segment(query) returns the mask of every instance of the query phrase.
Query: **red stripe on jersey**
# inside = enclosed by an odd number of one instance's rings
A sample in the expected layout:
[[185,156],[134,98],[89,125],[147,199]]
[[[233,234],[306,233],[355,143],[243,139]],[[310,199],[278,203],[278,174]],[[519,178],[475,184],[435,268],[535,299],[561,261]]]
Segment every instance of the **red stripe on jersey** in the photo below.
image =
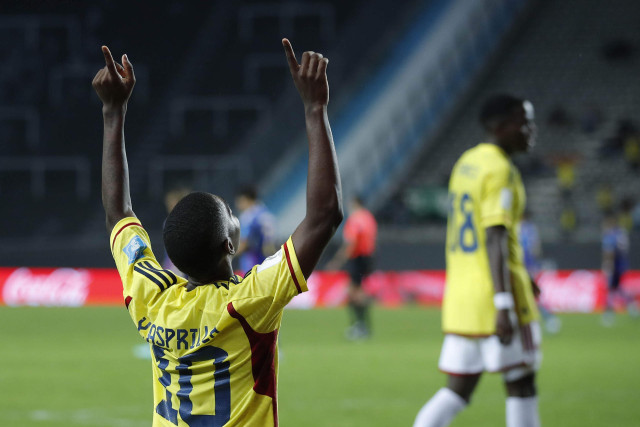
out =
[[288,242],[284,244],[284,249],[287,262],[292,278],[297,289],[299,294],[303,292],[300,286],[293,267],[292,264],[288,248]]
[[132,298],[131,296],[127,296],[125,300],[125,305],[128,310],[128,306],[129,307],[131,300],[132,302]]
[[131,222],[122,226],[115,235],[112,242],[112,252],[115,242],[115,241],[119,234],[126,228],[130,226],[135,225],[142,227],[140,223],[135,222]]
[[251,354],[252,370],[254,381],[253,389],[259,394],[265,395],[271,397],[273,404],[274,426],[278,427],[276,388],[275,355],[278,330],[267,333],[259,333],[253,330],[244,317],[236,311],[231,301],[227,306],[227,310],[231,316],[239,321],[249,341],[251,349]]

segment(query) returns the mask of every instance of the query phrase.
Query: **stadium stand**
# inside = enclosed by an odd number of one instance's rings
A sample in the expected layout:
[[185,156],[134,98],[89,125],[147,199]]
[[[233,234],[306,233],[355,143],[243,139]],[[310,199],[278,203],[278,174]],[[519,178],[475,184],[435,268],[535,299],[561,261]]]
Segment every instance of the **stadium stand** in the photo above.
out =
[[[420,136],[431,132],[445,120],[456,99],[472,82],[491,52],[497,48],[501,37],[521,13],[527,1],[484,0],[479,2],[459,2],[437,1],[422,3],[412,14],[402,32],[395,35],[393,47],[385,53],[384,60],[367,80],[359,84],[360,90],[350,96],[350,102],[336,113],[333,129],[340,161],[344,195],[360,194],[375,209],[380,205],[380,201],[404,166],[420,146]],[[265,186],[266,199],[274,208],[282,228],[300,219],[304,211],[304,185],[300,182],[306,168],[303,152],[281,161],[275,173],[268,177]]]
[[[0,249],[4,265],[110,265],[109,255],[104,250],[104,222],[99,193],[101,124],[98,101],[90,88],[91,77],[103,65],[98,46],[108,43],[115,55],[127,52],[135,67],[138,81],[127,122],[127,135],[132,191],[136,212],[150,229],[160,230],[164,216],[161,193],[177,180],[231,198],[236,187],[256,179],[290,147],[290,143],[302,130],[304,123],[290,112],[299,110],[297,95],[291,90],[279,40],[285,34],[293,39],[298,53],[312,46],[336,58],[332,89],[338,93],[345,85],[337,50],[350,55],[357,50],[359,58],[370,56],[380,44],[366,42],[376,39],[381,27],[390,32],[399,24],[388,19],[394,6],[378,0],[370,4],[378,8],[359,8],[365,2],[315,1],[283,3],[277,7],[262,1],[187,3],[177,1],[165,2],[162,8],[147,9],[145,4],[117,1],[92,3],[70,0],[54,4],[37,2],[8,2],[0,19],[0,34],[3,38],[0,71],[0,137],[3,149],[0,161],[0,195],[8,202],[0,214],[0,220],[12,226],[0,230]],[[271,139],[264,138],[265,127],[277,130]],[[232,173],[241,168],[242,177]]]
[[[543,1],[538,3],[534,14],[486,73],[486,78],[463,102],[463,106],[436,138],[424,138],[423,151],[381,212],[388,222],[397,222],[393,215],[399,204],[408,210],[407,197],[420,188],[445,187],[450,170],[460,153],[485,138],[476,118],[481,101],[489,94],[506,91],[530,98],[536,107],[539,132],[537,145],[532,154],[534,161],[521,159],[520,163],[526,183],[532,216],[540,226],[544,240],[553,242],[563,239],[561,218],[566,205],[571,206],[577,216],[577,227],[569,236],[579,241],[595,241],[599,240],[601,215],[596,200],[596,188],[610,183],[616,203],[633,194],[640,183],[640,175],[626,164],[622,149],[603,152],[603,142],[617,134],[618,122],[623,119],[637,119],[637,102],[640,97],[640,91],[632,71],[638,65],[638,58],[632,53],[621,58],[608,59],[603,49],[613,41],[623,40],[637,48],[640,38],[634,30],[633,21],[640,9],[638,2],[616,2],[605,8],[597,7],[602,3],[596,0],[559,2]],[[569,194],[563,194],[557,174],[559,166],[564,164],[573,169],[573,187]],[[421,224],[434,223],[429,219],[407,213],[399,218]],[[552,112],[562,111],[568,120],[553,120]],[[582,11],[579,16],[573,12],[579,7]]]
[[[338,146],[344,143],[341,166],[345,174],[345,193],[363,193],[383,223],[381,256],[425,243],[434,245],[426,254],[438,253],[443,236],[442,191],[452,164],[462,150],[483,138],[474,116],[481,99],[489,93],[506,90],[530,97],[537,107],[540,135],[534,158],[522,164],[532,210],[546,241],[568,236],[577,241],[591,242],[590,253],[597,254],[599,211],[595,188],[614,204],[627,197],[639,175],[632,165],[639,149],[634,131],[620,134],[619,121],[635,119],[634,103],[640,91],[633,81],[638,36],[632,31],[637,2],[625,0],[604,9],[595,7],[598,0],[555,2],[548,0],[517,1],[485,0],[474,10],[469,2],[409,1],[402,8],[383,0],[343,2],[336,0],[293,2],[267,6],[264,1],[167,2],[165,8],[146,9],[142,3],[67,0],[54,4],[38,2],[7,2],[0,18],[0,34],[6,42],[0,48],[0,194],[6,202],[0,220],[9,225],[0,231],[0,254],[4,265],[112,265],[105,247],[99,189],[101,126],[99,104],[89,85],[90,77],[102,64],[97,46],[107,42],[115,54],[129,53],[139,78],[126,125],[134,208],[158,242],[164,216],[162,193],[175,182],[186,183],[231,198],[236,188],[248,182],[260,182],[268,203],[288,205],[278,198],[290,189],[283,179],[299,184],[295,176],[305,165],[297,159],[306,146],[298,99],[282,60],[279,40],[284,34],[292,38],[297,53],[312,47],[331,57],[332,94],[331,113]],[[365,96],[368,88],[388,89],[379,74],[399,50],[426,10],[469,7],[467,18],[452,22],[444,52],[414,86],[409,85],[382,105],[375,118],[354,111],[353,102],[372,102]],[[557,171],[572,183],[569,192],[560,189]],[[406,261],[401,254],[389,260],[398,267]],[[368,139],[360,129],[379,135],[377,140]],[[355,164],[366,172],[349,176]],[[571,10],[579,5],[585,12],[578,17]],[[434,257],[432,268],[439,268],[442,258]],[[129,14],[121,16],[121,6],[126,3]],[[446,90],[429,93],[429,87]],[[490,57],[491,67],[482,66]]]

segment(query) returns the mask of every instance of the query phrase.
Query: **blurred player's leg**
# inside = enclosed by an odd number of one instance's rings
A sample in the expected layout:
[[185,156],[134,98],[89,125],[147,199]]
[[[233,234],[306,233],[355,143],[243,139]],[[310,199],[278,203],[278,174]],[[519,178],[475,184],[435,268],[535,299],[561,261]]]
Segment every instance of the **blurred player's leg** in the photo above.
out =
[[615,307],[616,301],[620,296],[620,274],[615,270],[608,278],[608,292],[606,300],[606,306],[605,311],[602,316],[602,322],[603,326],[607,327],[611,327],[615,322]]
[[350,282],[348,290],[349,296],[349,307],[351,314],[351,325],[347,332],[347,337],[354,340],[368,337],[370,333],[370,324],[369,320],[367,296],[359,283]]
[[[536,372],[540,366],[542,355],[540,350],[541,338],[540,326],[536,321],[528,325],[521,326],[511,345],[501,347],[503,361],[508,360],[509,356],[516,357],[512,360],[525,360],[525,365],[510,369],[503,373],[503,377],[507,394],[506,405],[506,415],[507,427],[539,427],[540,423],[538,411],[537,391],[535,381]],[[506,366],[513,366],[512,362],[508,361]]]
[[538,411],[538,403],[535,382],[535,374],[531,373],[520,379],[509,381],[509,375],[513,376],[515,371],[517,376],[523,369],[518,369],[505,374],[505,384],[508,396],[506,400],[506,423],[507,427],[540,427],[540,421]]
[[446,334],[444,340],[438,364],[440,370],[448,373],[447,386],[441,389],[421,408],[414,422],[414,427],[443,427],[449,425],[455,416],[467,406],[484,369],[481,351],[480,339],[471,338],[450,334]]
[[448,388],[444,387],[439,390],[420,410],[414,422],[414,427],[443,427],[448,426],[458,413],[466,407],[467,403],[461,396]]
[[537,396],[526,398],[509,397],[506,401],[506,423],[507,427],[540,427],[540,422],[538,412]]
[[602,316],[602,324],[607,327],[613,326],[615,322],[615,310],[616,300],[620,301],[620,299],[626,308],[628,314],[633,317],[637,317],[639,314],[639,308],[634,298],[618,286],[610,287],[607,297],[607,302],[605,311]]
[[351,313],[351,325],[347,331],[347,338],[353,340],[368,338],[371,332],[370,328],[369,309],[369,303],[367,295],[363,288],[363,282],[367,276],[371,273],[371,261],[370,257],[359,257],[349,260],[348,267],[350,277],[350,281],[348,289],[349,306]]

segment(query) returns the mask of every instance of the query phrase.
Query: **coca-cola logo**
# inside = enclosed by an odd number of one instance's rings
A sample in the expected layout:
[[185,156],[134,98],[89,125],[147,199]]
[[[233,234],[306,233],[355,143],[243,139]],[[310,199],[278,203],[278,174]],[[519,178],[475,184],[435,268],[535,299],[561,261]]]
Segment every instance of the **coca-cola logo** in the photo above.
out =
[[9,306],[18,306],[22,305],[35,306],[82,306],[88,296],[91,277],[88,271],[79,269],[64,268],[56,269],[50,272],[39,274],[33,272],[27,268],[18,268],[5,281],[2,292],[2,297],[5,304]]
[[538,282],[542,289],[541,298],[541,302],[547,307],[555,311],[574,312],[592,312],[596,307],[596,303],[598,295],[598,276],[592,272],[581,270],[576,270],[567,275],[561,275],[554,271],[544,272],[538,277]]

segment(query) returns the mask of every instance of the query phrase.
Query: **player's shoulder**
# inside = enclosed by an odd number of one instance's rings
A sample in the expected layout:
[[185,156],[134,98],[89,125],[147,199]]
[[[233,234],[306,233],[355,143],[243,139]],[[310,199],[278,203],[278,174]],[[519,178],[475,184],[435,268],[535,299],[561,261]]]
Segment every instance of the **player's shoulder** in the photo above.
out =
[[481,143],[468,149],[460,156],[453,168],[453,175],[463,175],[473,179],[477,179],[487,175],[498,173],[510,173],[511,168],[509,160],[503,155],[498,147],[493,144],[487,143]]
[[511,163],[508,156],[504,152],[503,150],[496,145],[491,143],[481,143],[474,147],[473,155],[474,160],[481,163],[491,170],[502,169],[508,170],[511,169]]

